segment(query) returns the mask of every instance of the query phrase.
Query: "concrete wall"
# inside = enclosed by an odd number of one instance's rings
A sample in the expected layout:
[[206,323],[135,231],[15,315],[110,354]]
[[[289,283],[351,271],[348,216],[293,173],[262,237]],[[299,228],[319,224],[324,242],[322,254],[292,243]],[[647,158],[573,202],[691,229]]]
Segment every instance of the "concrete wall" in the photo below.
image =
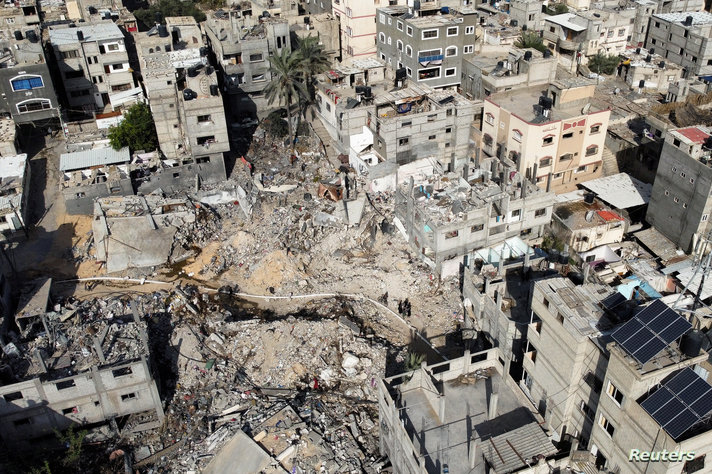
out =
[[100,197],[133,195],[134,193],[132,184],[130,178],[124,178],[113,184],[115,188],[111,189],[109,182],[100,183],[82,186],[75,186],[62,189],[62,195],[65,200],[66,212],[70,215],[93,215],[95,199]]
[[169,193],[195,189],[197,175],[201,185],[210,184],[218,184],[226,179],[226,173],[223,154],[216,154],[211,156],[207,156],[199,158],[200,163],[192,163],[163,170],[161,172],[153,174],[147,178],[137,180],[135,184],[137,194],[142,194],[146,195],[159,188]]
[[[158,427],[163,422],[163,413],[157,387],[150,373],[146,360],[141,360],[103,369],[94,368],[90,371],[66,378],[42,382],[39,378],[0,387],[0,436],[6,444],[10,445],[34,438],[53,434],[55,429],[63,430],[74,424],[80,425],[106,422],[113,418],[143,412],[154,412]],[[116,371],[125,367],[129,373],[125,375]],[[11,401],[7,398],[17,398]]]
[[176,88],[176,72],[172,70],[144,72],[144,84],[147,91],[150,108],[156,128],[160,149],[167,158],[175,159],[185,151],[185,145],[182,133],[181,120],[178,105],[178,92]]
[[[58,117],[58,102],[48,67],[46,63],[40,64],[26,64],[10,68],[0,68],[0,113],[6,113],[11,115],[17,124],[36,122]],[[37,89],[13,91],[10,80],[25,76],[41,76],[45,87]],[[20,112],[17,106],[19,104],[28,104],[28,101],[34,101],[40,99],[46,99],[50,101],[50,108],[29,112]]]
[[649,32],[645,45],[647,49],[654,48],[657,54],[665,56],[666,60],[683,66],[687,71],[686,78],[698,75],[712,75],[712,27],[712,23],[687,27],[678,22],[671,22],[654,15],[650,20]]

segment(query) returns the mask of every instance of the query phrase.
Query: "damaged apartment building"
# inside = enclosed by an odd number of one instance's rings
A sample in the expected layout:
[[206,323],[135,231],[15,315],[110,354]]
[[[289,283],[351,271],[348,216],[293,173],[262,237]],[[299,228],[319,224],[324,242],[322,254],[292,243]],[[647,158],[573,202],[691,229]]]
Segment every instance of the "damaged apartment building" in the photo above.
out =
[[[204,183],[216,183],[226,178],[223,154],[230,148],[223,102],[215,69],[208,64],[199,26],[192,17],[167,17],[165,25],[158,25],[146,33],[139,33],[136,40],[143,78],[158,136],[159,146],[166,159],[164,173],[171,173],[176,180],[188,184],[196,179]],[[150,180],[144,180],[143,190],[149,192],[159,186],[149,185]]]
[[259,96],[272,78],[268,58],[272,55],[280,54],[283,49],[291,50],[290,30],[286,19],[253,15],[251,10],[237,6],[230,10],[218,10],[209,14],[204,26],[208,44],[216,56],[218,67],[223,76],[225,91],[229,94],[248,94],[253,98]]
[[[17,316],[22,335],[4,346],[0,361],[0,437],[7,448],[36,447],[42,438],[76,425],[91,427],[104,427],[90,436],[108,436],[133,433],[162,426],[164,414],[150,363],[146,325],[140,318],[136,307],[124,303],[102,310],[96,301],[55,306],[48,312],[50,280],[44,279],[20,300]],[[113,316],[110,320],[101,311],[111,310]]]
[[533,87],[492,95],[485,99],[482,126],[482,150],[485,156],[494,157],[528,177],[535,179],[538,186],[559,193],[575,190],[578,184],[601,176],[605,140],[611,111],[607,108],[593,106],[592,102],[596,86],[594,81],[581,78],[555,81],[547,87]]
[[543,191],[519,173],[509,168],[499,169],[497,163],[492,163],[492,170],[475,169],[469,173],[466,168],[463,176],[453,173],[443,176],[435,175],[417,182],[412,178],[397,188],[395,213],[401,228],[405,232],[410,243],[424,262],[443,276],[458,275],[460,264],[467,264],[477,250],[495,245],[515,236],[537,237],[542,235],[544,227],[550,222],[555,198],[553,193]]
[[9,116],[19,125],[31,123],[42,127],[58,121],[59,113],[57,98],[42,44],[36,4],[6,4],[0,11],[0,31],[3,36],[0,42],[2,53],[0,60],[0,112]]

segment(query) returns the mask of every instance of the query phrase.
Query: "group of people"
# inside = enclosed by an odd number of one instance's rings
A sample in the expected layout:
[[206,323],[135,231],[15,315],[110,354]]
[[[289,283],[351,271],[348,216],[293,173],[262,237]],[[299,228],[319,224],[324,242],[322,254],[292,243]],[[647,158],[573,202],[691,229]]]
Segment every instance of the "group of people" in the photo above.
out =
[[398,308],[399,314],[403,315],[404,316],[410,317],[411,313],[411,304],[407,298],[403,301],[399,300],[398,304]]

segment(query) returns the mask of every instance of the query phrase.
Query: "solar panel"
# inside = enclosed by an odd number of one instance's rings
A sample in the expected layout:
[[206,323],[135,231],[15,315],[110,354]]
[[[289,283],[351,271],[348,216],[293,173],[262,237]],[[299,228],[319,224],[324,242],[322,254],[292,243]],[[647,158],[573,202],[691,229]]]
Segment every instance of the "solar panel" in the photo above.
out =
[[653,358],[672,342],[682,336],[691,328],[691,324],[660,300],[656,300],[636,314],[633,318],[624,324],[612,334],[613,339],[627,352],[636,359],[639,363],[644,364]]
[[602,299],[601,303],[605,308],[612,309],[628,300],[620,293],[616,292]]
[[712,386],[689,368],[685,368],[677,374],[662,387],[642,402],[641,406],[673,439],[677,440],[686,432],[712,411]]

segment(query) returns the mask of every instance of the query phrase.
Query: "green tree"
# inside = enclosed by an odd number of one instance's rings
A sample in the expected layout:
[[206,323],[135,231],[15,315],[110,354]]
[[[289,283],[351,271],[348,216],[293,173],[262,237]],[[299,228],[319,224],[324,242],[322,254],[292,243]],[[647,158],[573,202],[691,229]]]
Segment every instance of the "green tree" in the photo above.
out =
[[136,18],[147,28],[152,27],[156,21],[164,22],[166,17],[177,16],[190,16],[194,17],[196,21],[201,22],[206,20],[206,16],[204,12],[199,9],[196,3],[179,0],[161,0],[152,4],[146,8],[138,9],[133,12]]
[[587,65],[590,71],[595,73],[608,75],[613,74],[620,63],[620,57],[616,55],[605,55],[600,52],[589,59],[588,65]]
[[298,54],[289,51],[284,47],[280,53],[269,57],[272,79],[265,89],[265,94],[270,105],[276,101],[286,106],[289,137],[294,148],[294,138],[291,107],[294,102],[299,103],[308,96],[302,77],[300,62],[301,58]]
[[157,148],[158,142],[155,126],[151,112],[148,106],[142,103],[137,103],[132,106],[124,115],[122,122],[116,126],[110,128],[108,136],[112,147],[117,150],[129,146],[132,152],[136,150],[141,150],[152,151]]
[[412,352],[409,352],[406,362],[406,371],[410,372],[416,370],[420,368],[425,358],[424,354]]
[[64,468],[71,469],[75,472],[79,472],[78,468],[81,455],[83,441],[87,434],[86,430],[75,431],[75,426],[71,425],[64,433],[57,431],[55,433],[58,439],[64,444],[67,449],[66,454],[62,461]]
[[331,65],[331,60],[325,50],[323,45],[319,43],[318,37],[314,36],[308,36],[300,40],[296,52],[299,62],[300,70],[304,77],[310,100],[314,100],[315,94],[315,76],[328,70]]
[[531,48],[543,52],[547,49],[543,42],[542,38],[536,32],[526,31],[521,34],[519,39],[515,42],[515,46],[519,48],[526,49]]

